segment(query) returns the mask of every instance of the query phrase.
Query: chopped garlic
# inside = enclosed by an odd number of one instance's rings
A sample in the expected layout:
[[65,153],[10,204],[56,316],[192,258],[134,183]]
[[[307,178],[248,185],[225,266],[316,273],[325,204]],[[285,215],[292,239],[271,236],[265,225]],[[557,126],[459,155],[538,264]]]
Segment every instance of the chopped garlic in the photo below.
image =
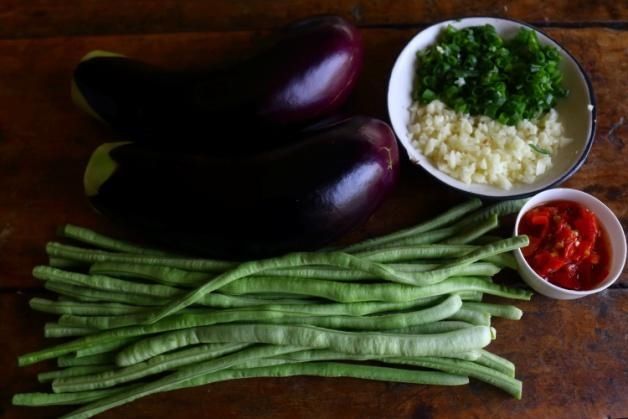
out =
[[[424,106],[416,103],[410,108],[411,120],[408,128],[413,146],[430,160],[438,169],[467,184],[474,183],[490,184],[507,190],[517,183],[532,183],[552,167],[552,159],[561,147],[572,141],[564,135],[564,128],[559,120],[557,112],[553,109],[536,121],[522,120],[515,126],[507,126],[484,116],[471,116],[458,113],[448,108],[441,102],[436,100]],[[539,149],[549,151],[550,156],[534,150],[529,144],[535,145]]]

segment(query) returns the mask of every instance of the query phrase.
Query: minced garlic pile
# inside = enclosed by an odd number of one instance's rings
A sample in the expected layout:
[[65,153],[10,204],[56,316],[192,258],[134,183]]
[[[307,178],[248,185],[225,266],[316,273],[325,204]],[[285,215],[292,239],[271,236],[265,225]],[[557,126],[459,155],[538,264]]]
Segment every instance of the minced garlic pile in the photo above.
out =
[[553,109],[536,121],[523,120],[515,126],[510,126],[499,123],[486,116],[473,116],[456,113],[440,101],[435,100],[427,105],[413,104],[410,109],[411,115],[409,130],[413,146],[427,157],[438,169],[463,182],[488,184],[509,190],[515,183],[532,183],[552,166],[552,158],[557,155],[558,150],[572,140],[564,136],[564,129],[558,118],[557,112]]

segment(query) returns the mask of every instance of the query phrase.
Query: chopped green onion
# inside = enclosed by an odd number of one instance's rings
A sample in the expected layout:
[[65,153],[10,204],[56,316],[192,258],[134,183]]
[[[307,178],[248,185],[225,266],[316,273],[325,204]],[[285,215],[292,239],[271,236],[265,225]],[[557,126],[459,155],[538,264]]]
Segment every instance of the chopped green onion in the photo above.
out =
[[560,56],[554,47],[541,45],[534,31],[523,27],[512,40],[503,40],[492,25],[485,25],[458,29],[449,26],[443,30],[437,44],[417,53],[418,64],[413,95],[414,100],[426,104],[438,98],[457,112],[475,115],[485,115],[507,125],[515,125],[523,119],[535,119],[555,106],[557,99],[566,96],[568,92],[562,85],[562,75],[559,69]]
[[549,155],[551,155],[551,152],[532,143],[529,143],[529,146],[536,152],[540,154]]

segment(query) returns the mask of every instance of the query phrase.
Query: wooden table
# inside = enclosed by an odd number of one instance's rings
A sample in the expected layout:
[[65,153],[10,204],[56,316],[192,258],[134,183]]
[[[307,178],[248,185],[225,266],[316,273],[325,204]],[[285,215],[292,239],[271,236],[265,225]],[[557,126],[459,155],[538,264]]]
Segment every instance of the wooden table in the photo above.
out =
[[[509,1],[497,0],[467,1],[293,0],[213,0],[139,0],[134,2],[86,0],[3,0],[0,4],[0,338],[0,418],[54,417],[68,410],[63,408],[31,409],[11,407],[10,398],[14,392],[44,390],[36,382],[35,373],[53,367],[46,363],[18,370],[15,357],[49,344],[42,336],[43,323],[52,318],[29,310],[27,303],[32,296],[42,294],[40,284],[30,276],[32,267],[45,261],[44,244],[54,237],[54,227],[69,221],[117,234],[121,232],[90,210],[82,194],[81,175],[88,156],[97,144],[114,138],[110,132],[75,109],[69,98],[69,81],[73,67],[84,53],[94,48],[111,50],[176,68],[206,66],[239,56],[252,48],[261,33],[300,17],[322,13],[336,13],[350,18],[362,27],[366,46],[366,67],[352,102],[356,111],[386,119],[385,92],[391,65],[407,39],[427,24],[445,18],[472,15],[498,15],[524,20],[541,27],[574,54],[592,78],[598,105],[598,131],[587,163],[565,186],[587,191],[610,205],[628,231],[628,124],[628,82],[628,4],[625,0],[583,1],[557,0],[543,4],[536,0]],[[615,286],[599,295],[567,303],[535,296],[532,302],[520,304],[526,314],[520,322],[496,321],[499,336],[490,349],[514,361],[525,388],[520,402],[480,382],[454,389],[323,378],[258,379],[230,382],[150,397],[108,412],[101,417],[162,418],[172,417],[243,418],[249,417],[412,418],[497,417],[628,418],[628,275],[625,271]],[[462,196],[433,181],[405,162],[401,185],[392,197],[350,240],[407,226],[462,200]]]

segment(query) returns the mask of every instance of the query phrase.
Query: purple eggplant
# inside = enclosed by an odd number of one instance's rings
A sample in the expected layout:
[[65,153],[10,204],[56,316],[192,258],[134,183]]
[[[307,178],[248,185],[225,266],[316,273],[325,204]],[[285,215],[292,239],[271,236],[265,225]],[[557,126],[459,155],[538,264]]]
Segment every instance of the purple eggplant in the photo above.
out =
[[[267,150],[289,140],[291,131],[331,114],[343,104],[354,87],[362,67],[363,49],[360,34],[354,26],[343,18],[332,16],[323,16],[306,19],[292,24],[279,33],[273,45],[254,57],[230,67],[201,72],[171,71],[115,54],[97,51],[88,54],[75,70],[72,86],[72,95],[76,103],[85,111],[108,124],[116,131],[130,140],[172,145],[173,141],[215,150]],[[226,135],[239,140],[228,142],[223,139]],[[259,136],[260,131],[268,133],[262,140]]]
[[235,259],[270,256],[297,250],[310,250],[332,241],[367,219],[392,190],[397,181],[399,168],[397,143],[389,126],[380,120],[364,117],[353,117],[322,130],[314,131],[288,146],[263,153],[228,158],[196,153],[172,153],[136,142],[104,144],[93,153],[85,173],[85,189],[91,203],[98,211],[120,223],[168,246],[201,254]]

